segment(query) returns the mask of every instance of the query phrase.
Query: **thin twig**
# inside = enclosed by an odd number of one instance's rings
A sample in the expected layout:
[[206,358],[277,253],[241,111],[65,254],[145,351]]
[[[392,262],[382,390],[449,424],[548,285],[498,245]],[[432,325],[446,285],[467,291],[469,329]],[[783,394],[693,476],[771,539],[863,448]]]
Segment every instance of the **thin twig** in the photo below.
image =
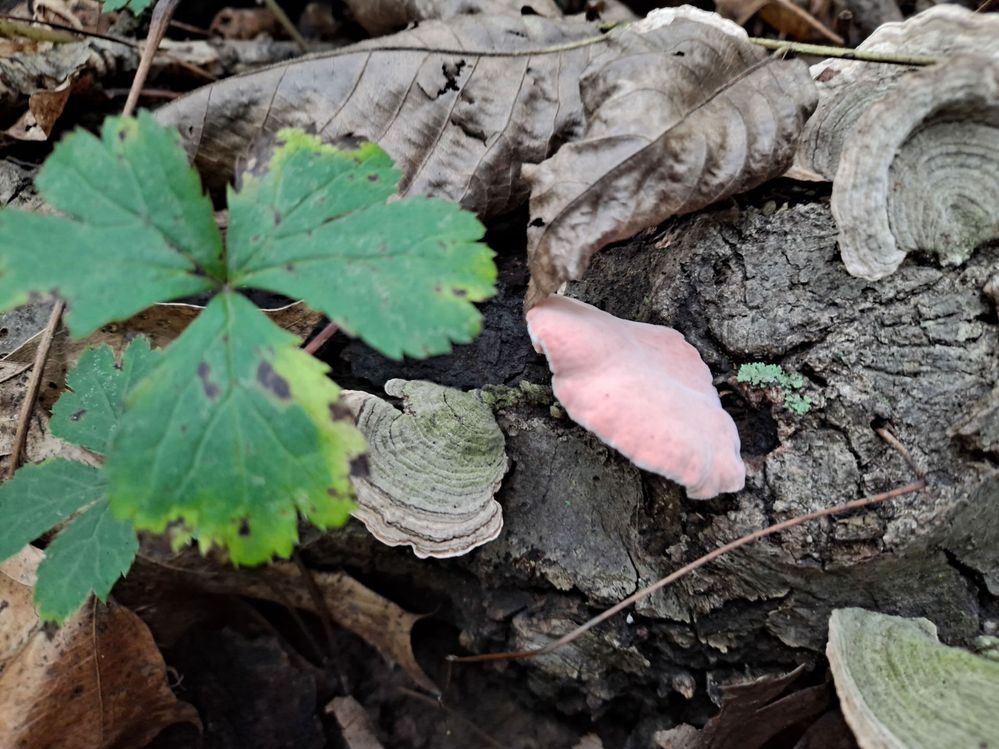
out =
[[323,595],[310,570],[305,563],[297,548],[293,552],[292,557],[307,590],[322,624],[327,641],[327,651],[331,656],[335,649],[335,629],[331,612]]
[[450,717],[455,719],[462,723],[474,733],[480,740],[497,749],[503,749],[505,747],[480,728],[472,721],[448,706],[441,700],[411,689],[400,687],[399,692],[443,711]]
[[180,0],[158,0],[151,17],[149,29],[146,40],[127,100],[122,112],[123,116],[133,115],[159,45],[165,35],[173,14]]
[[926,66],[941,62],[942,58],[925,56],[870,52],[831,46],[819,45],[760,38],[749,38],[750,42],[767,49],[792,52],[823,57],[828,57],[876,63],[918,66]]
[[565,635],[543,647],[533,650],[465,656],[447,655],[449,662],[468,663],[525,659],[546,654],[573,641],[589,630],[635,603],[677,580],[730,552],[764,538],[810,521],[858,509],[920,491],[927,486],[926,480],[921,478],[915,482],[883,493],[872,495],[789,519],[748,534],[717,548],[650,585],[638,591]]
[[304,351],[313,355],[334,335],[338,332],[339,329],[335,322],[329,322],[321,331],[304,346]]
[[877,434],[886,442],[897,451],[916,476],[921,479],[925,478],[925,471],[918,466],[908,450],[893,433],[886,428],[883,427],[876,429]]
[[812,29],[826,38],[831,42],[836,45],[842,46],[845,42],[844,38],[829,29],[820,21],[810,13],[789,0],[772,0],[777,4],[804,22]]
[[303,53],[308,53],[309,49],[308,44],[277,1],[278,0],[263,0],[264,4],[293,41],[299,46]]
[[35,402],[36,402],[48,355],[66,304],[61,300],[56,300],[52,308],[48,321],[38,345],[32,366],[32,370],[19,415],[14,441],[7,466],[6,477],[11,478],[18,467],[26,444]]
[[26,23],[5,18],[0,18],[0,36],[11,38],[21,38],[35,41],[61,44],[79,42],[79,32],[58,30],[53,28],[39,28]]

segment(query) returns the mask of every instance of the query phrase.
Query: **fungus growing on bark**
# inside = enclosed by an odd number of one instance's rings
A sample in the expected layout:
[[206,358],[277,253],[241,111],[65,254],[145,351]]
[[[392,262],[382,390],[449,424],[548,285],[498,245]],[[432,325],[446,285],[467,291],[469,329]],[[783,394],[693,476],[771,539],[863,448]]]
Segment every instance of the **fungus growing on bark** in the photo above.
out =
[[507,467],[504,438],[491,410],[475,392],[464,392],[427,382],[392,379],[385,384],[386,394],[402,398],[402,411],[378,397],[361,391],[343,391],[342,400],[355,416],[357,425],[369,444],[367,475],[354,474],[350,477],[357,496],[358,507],[353,513],[377,539],[389,545],[411,545],[417,557],[455,557],[496,538],[502,529],[502,508],[494,498]]
[[705,499],[744,488],[745,468],[740,455],[740,439],[733,420],[722,408],[709,371],[696,350],[671,328],[619,319],[581,301],[555,295],[534,306],[527,314],[528,328],[536,350],[545,354],[553,375],[553,391],[571,418],[645,470],[659,474],[686,486],[689,498]]

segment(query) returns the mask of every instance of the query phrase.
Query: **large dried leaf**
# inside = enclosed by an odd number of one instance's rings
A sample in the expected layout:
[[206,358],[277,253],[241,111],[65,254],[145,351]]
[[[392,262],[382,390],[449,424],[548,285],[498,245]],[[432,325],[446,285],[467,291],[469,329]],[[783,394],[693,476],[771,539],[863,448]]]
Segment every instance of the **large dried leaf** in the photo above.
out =
[[875,281],[894,272],[910,252],[921,251],[951,266],[966,261],[978,245],[999,235],[999,57],[960,55],[899,80],[893,91],[868,108],[857,121],[850,139],[844,143],[834,181],[831,208],[839,230],[839,246],[843,261],[850,274]]
[[557,18],[562,12],[553,0],[346,0],[346,4],[355,20],[372,35],[381,35],[404,28],[414,22],[443,19],[465,14],[498,15],[540,15]]
[[695,211],[718,200],[753,187],[785,171],[792,158],[799,130],[815,105],[815,89],[801,61],[778,61],[748,42],[740,29],[712,14],[682,9],[659,11],[647,20],[660,25],[642,34],[627,31],[613,38],[585,73],[580,83],[587,123],[584,137],[561,148],[554,156],[538,166],[523,168],[531,189],[531,223],[528,236],[532,285],[528,306],[554,291],[566,280],[580,278],[596,250],[674,215]]
[[[376,142],[388,152],[403,175],[399,193],[432,195],[455,201],[485,217],[501,214],[525,200],[527,191],[520,175],[520,164],[539,162],[581,129],[581,109],[577,81],[599,44],[549,54],[516,56],[517,50],[533,50],[592,37],[596,28],[581,21],[530,16],[462,16],[447,22],[427,22],[410,31],[220,81],[173,102],[156,112],[160,122],[178,127],[187,148],[209,185],[220,187],[233,173],[235,161],[260,134],[273,134],[286,126],[315,130],[327,139],[353,135]],[[514,53],[508,55],[441,54],[434,48]]]
[[[844,144],[854,138],[856,123],[872,105],[896,89],[899,84],[913,74],[913,67],[836,59],[828,59],[812,66],[811,73],[816,82],[819,95],[818,106],[803,130],[794,162],[795,169],[816,174],[830,181],[835,176]],[[957,4],[939,4],[902,22],[885,23],[856,49],[864,52],[914,56],[931,56],[946,59],[956,54],[976,54],[999,58],[999,15],[973,12]],[[871,131],[856,129],[856,137],[866,139]]]
[[993,746],[999,738],[999,713],[996,699],[999,694],[999,662],[939,643],[935,625],[926,619],[894,617],[856,608],[834,610],[829,623],[829,639],[826,650],[844,715],[862,749],[936,749],[940,747],[966,747],[970,749]]
[[115,604],[87,606],[54,633],[43,629],[31,603],[35,569],[43,554],[29,546],[23,552],[0,565],[0,733],[5,747],[58,747],[62,749],[106,749],[144,746],[166,727],[180,721],[200,725],[195,709],[178,701],[167,685],[166,666],[147,628],[133,613]]
[[791,687],[803,673],[805,667],[801,666],[788,673],[768,675],[753,679],[722,685],[719,690],[721,695],[721,710],[701,730],[685,724],[655,734],[656,746],[660,749],[724,749],[737,746],[741,749],[758,749],[768,746],[775,736],[795,725],[820,716],[829,703],[829,688],[824,685],[806,687],[790,691]]
[[[422,688],[435,693],[439,690],[416,660],[411,641],[412,627],[423,617],[406,611],[343,572],[313,572],[312,576],[332,620],[338,625],[360,636],[386,658],[400,667]],[[176,575],[208,592],[251,597],[271,601],[280,605],[319,613],[316,600],[295,564],[277,562],[256,570],[236,569],[218,564],[189,548],[176,553],[147,546],[140,554],[139,561],[155,566],[155,570],[145,566],[138,574],[144,579],[176,580]]]

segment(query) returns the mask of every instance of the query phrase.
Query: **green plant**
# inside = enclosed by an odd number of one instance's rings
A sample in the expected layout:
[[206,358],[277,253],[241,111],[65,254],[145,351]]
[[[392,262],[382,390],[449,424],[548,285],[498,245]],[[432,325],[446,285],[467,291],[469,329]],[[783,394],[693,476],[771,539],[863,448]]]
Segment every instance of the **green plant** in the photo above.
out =
[[[86,355],[69,381],[75,393],[62,398],[52,424],[63,436],[107,457],[102,469],[65,491],[76,496],[48,520],[19,530],[0,528],[0,558],[75,511],[105,500],[111,518],[157,533],[169,528],[177,541],[195,538],[201,547],[223,546],[234,563],[254,564],[292,553],[299,516],[324,529],[344,524],[352,508],[349,473],[366,444],[338,401],[339,389],[327,376],[328,367],[298,348],[298,339],[275,325],[238,290],[256,287],[302,300],[389,357],[427,356],[448,351],[452,342],[468,342],[479,330],[479,314],[472,303],[491,296],[496,272],[478,220],[453,204],[421,197],[389,201],[400,179],[387,155],[372,143],[347,152],[298,131],[281,131],[276,142],[258,148],[228,199],[230,222],[224,245],[211,205],[178,144],[178,136],[143,113],[138,119],[109,118],[100,137],[74,132],[56,148],[36,179],[40,192],[62,216],[4,210],[0,215],[0,309],[22,304],[33,292],[53,291],[67,302],[66,327],[79,338],[113,320],[122,320],[157,302],[204,292],[213,295],[203,312],[159,357],[127,352],[119,370],[133,373],[122,381],[108,352]],[[57,484],[12,480],[4,495],[4,518],[23,511],[33,492],[59,492]],[[103,413],[82,405],[91,381],[105,381],[118,397]],[[53,461],[21,470],[27,477],[85,470]],[[110,570],[91,575],[93,591],[106,596]],[[58,619],[68,604],[41,608]],[[83,514],[56,539],[57,544],[85,519]],[[127,569],[123,542],[117,563]]]
[[154,0],[104,0],[102,11],[107,12],[117,11],[127,8],[133,12],[136,16],[140,15],[149,7],[153,4]]
[[783,397],[783,404],[786,409],[798,415],[803,415],[810,410],[812,403],[811,399],[796,392],[804,386],[804,379],[799,374],[789,374],[779,365],[754,362],[740,366],[737,375],[737,380],[742,383],[746,383],[753,387],[767,388],[775,387],[780,389]]

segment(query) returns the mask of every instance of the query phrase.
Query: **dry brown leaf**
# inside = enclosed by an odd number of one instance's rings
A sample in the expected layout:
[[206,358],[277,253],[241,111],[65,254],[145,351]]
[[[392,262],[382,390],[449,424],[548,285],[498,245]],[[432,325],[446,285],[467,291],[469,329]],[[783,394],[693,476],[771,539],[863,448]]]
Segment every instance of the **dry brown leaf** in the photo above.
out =
[[[411,645],[412,628],[423,616],[410,613],[366,587],[345,573],[333,572],[313,572],[313,577],[331,616],[338,625],[358,635],[380,652],[386,659],[398,665],[423,689],[436,694],[439,690],[417,661]],[[254,570],[223,566],[189,548],[177,553],[161,551],[145,543],[139,557],[142,562],[156,565],[163,574],[181,574],[184,580],[208,592],[250,597],[317,613],[316,605],[295,565],[290,563],[276,563]],[[132,574],[145,575],[145,571]]]
[[29,546],[23,552],[0,565],[0,731],[5,747],[57,747],[61,749],[140,749],[168,726],[183,721],[201,727],[194,707],[178,701],[167,685],[166,666],[147,628],[134,614],[114,603],[87,605],[55,632],[43,628],[36,615],[33,602],[34,572],[43,552]]
[[561,17],[561,12],[554,0],[344,0],[356,21],[371,35],[381,35],[402,29],[414,22],[445,19],[461,15],[528,15],[533,14],[551,17]]
[[766,746],[771,739],[786,729],[809,719],[816,719],[825,711],[830,699],[830,690],[824,685],[809,687],[788,693],[788,689],[804,670],[803,665],[784,675],[771,675],[721,686],[721,711],[700,730],[686,724],[655,734],[656,746],[662,749],[726,749],[737,746],[741,749],[759,749]]
[[714,14],[683,8],[656,11],[637,26],[646,33],[625,32],[614,37],[585,73],[580,83],[587,123],[583,137],[562,147],[550,160],[523,169],[531,188],[531,221],[528,232],[532,288],[527,299],[529,307],[557,289],[564,281],[581,277],[596,250],[673,216],[698,210],[718,200],[753,187],[784,172],[791,160],[799,131],[816,103],[815,87],[801,61],[778,61],[748,42],[744,30]]
[[550,54],[522,56],[485,56],[445,54],[427,51],[435,48],[506,52],[537,49],[593,37],[596,28],[582,21],[531,16],[462,16],[447,22],[429,21],[413,30],[220,81],[181,98],[157,111],[158,121],[178,128],[205,181],[217,189],[232,176],[235,161],[260,134],[272,134],[286,126],[315,130],[328,139],[351,135],[378,142],[392,157],[403,174],[401,193],[434,195],[455,201],[485,217],[498,215],[523,202],[528,191],[520,175],[520,164],[544,160],[560,143],[577,135],[581,128],[581,107],[577,83],[581,72],[600,44]]
[[376,737],[369,717],[363,706],[351,696],[334,698],[327,706],[325,712],[334,715],[340,727],[343,740],[347,745],[348,749],[384,749]]

